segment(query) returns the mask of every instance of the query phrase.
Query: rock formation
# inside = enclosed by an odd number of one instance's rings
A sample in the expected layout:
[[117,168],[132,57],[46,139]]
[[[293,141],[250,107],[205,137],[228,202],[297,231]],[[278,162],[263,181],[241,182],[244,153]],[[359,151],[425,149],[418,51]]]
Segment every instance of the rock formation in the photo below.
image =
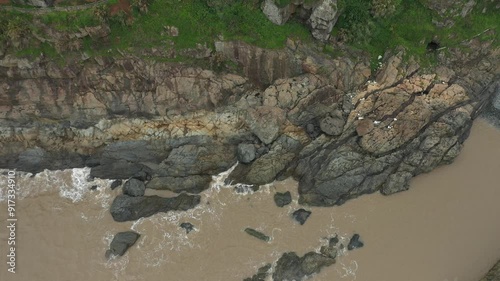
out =
[[110,248],[105,254],[108,258],[112,256],[112,255],[117,256],[123,256],[128,249],[135,244],[135,242],[139,239],[140,235],[139,234],[132,231],[127,231],[125,232],[120,232],[116,234],[111,242],[110,247]]
[[112,203],[110,210],[112,216],[114,220],[119,222],[136,220],[144,217],[148,217],[159,212],[166,212],[179,210],[180,211],[185,211],[193,208],[199,204],[200,200],[200,196],[196,195],[188,195],[184,193],[172,198],[165,198],[157,196],[142,196],[134,197],[126,195],[120,195],[116,197]]
[[311,46],[289,40],[285,49],[269,51],[238,42],[220,42],[217,47],[220,54],[240,65],[241,74],[220,73],[200,68],[168,63],[147,61],[133,56],[117,58],[100,57],[58,65],[45,58],[30,60],[6,55],[0,59],[0,146],[0,167],[36,172],[46,169],[60,169],[89,166],[93,177],[116,179],[134,178],[145,182],[147,188],[196,193],[207,189],[212,175],[226,170],[240,161],[228,180],[257,186],[291,176],[299,180],[299,203],[320,206],[340,204],[351,198],[378,191],[389,194],[407,189],[411,178],[453,160],[458,154],[474,120],[483,108],[496,115],[499,81],[497,50],[475,39],[468,42],[476,51],[465,56],[457,49],[450,49],[456,55],[431,71],[421,71],[414,61],[405,59],[405,50],[385,54],[381,69],[371,75],[368,60],[348,56],[332,59]]

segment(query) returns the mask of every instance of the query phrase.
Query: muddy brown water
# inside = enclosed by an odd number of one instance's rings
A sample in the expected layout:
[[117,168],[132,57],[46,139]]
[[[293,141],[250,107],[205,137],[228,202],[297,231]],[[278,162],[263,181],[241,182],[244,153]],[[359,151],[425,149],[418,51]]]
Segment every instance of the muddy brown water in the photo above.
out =
[[[298,208],[295,181],[289,180],[264,186],[257,193],[237,194],[232,187],[221,185],[224,175],[215,176],[213,186],[202,194],[202,203],[196,208],[187,212],[160,214],[134,222],[120,223],[114,222],[109,213],[109,205],[120,190],[110,191],[108,180],[85,181],[89,169],[43,172],[32,178],[18,173],[16,177],[20,199],[16,203],[17,228],[16,233],[16,274],[7,272],[7,201],[0,201],[0,253],[2,257],[0,265],[0,280],[24,281],[157,280],[194,281],[241,280],[255,273],[258,267],[276,260],[284,251],[295,251],[301,255],[326,243],[326,238],[338,234],[345,243],[354,232],[359,233],[365,244],[364,248],[342,253],[335,264],[308,280],[407,281],[477,281],[500,256],[500,185],[498,179],[500,168],[500,131],[478,119],[475,124],[462,152],[452,165],[444,166],[413,180],[409,191],[385,197],[379,194],[366,195],[338,207],[328,208],[309,208],[313,213],[302,227],[290,218],[292,212]],[[122,258],[106,261],[104,254],[114,233],[130,229],[140,232],[141,238]],[[295,202],[283,208],[276,207],[272,198],[275,191],[291,190]],[[273,237],[269,243],[258,240],[242,231],[247,227],[252,227]],[[195,225],[196,230],[188,234],[178,226],[182,222],[190,222]],[[5,198],[7,183],[3,174],[0,180],[0,198]],[[95,191],[88,190],[92,185],[99,185]],[[161,195],[171,195],[166,192],[157,192]]]

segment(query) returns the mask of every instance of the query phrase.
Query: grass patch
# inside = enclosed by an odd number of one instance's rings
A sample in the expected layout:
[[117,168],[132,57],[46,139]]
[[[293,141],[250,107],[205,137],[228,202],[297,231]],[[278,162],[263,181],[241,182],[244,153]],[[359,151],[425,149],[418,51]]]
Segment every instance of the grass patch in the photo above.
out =
[[[168,0],[158,0],[151,3],[148,14],[142,15],[136,12],[134,22],[130,27],[112,24],[112,35],[120,48],[124,48],[130,46],[143,47],[160,46],[165,44],[169,40],[173,41],[176,47],[181,49],[195,47],[196,43],[205,43],[212,44],[217,37],[222,34],[225,39],[240,40],[266,48],[276,48],[283,47],[287,37],[292,36],[308,41],[311,37],[306,27],[297,22],[290,22],[282,26],[273,25],[265,16],[257,5],[240,1],[230,4],[221,10],[210,7],[202,0],[185,0],[181,2]],[[176,26],[179,30],[179,37],[170,37],[165,34],[165,26]]]
[[[497,29],[500,21],[500,14],[496,12],[493,2],[484,1],[477,4],[469,15],[464,18],[456,15],[452,17],[456,24],[451,27],[438,28],[432,20],[441,20],[439,15],[416,0],[402,0],[392,15],[387,17],[375,18],[370,14],[370,6],[371,0],[346,0],[343,4],[344,11],[333,31],[332,36],[343,32],[348,34],[348,43],[357,48],[369,52],[372,58],[372,65],[376,67],[378,55],[383,55],[386,50],[391,50],[398,46],[403,46],[408,50],[408,54],[414,56],[423,67],[432,65],[437,61],[434,53],[430,52],[426,49],[428,43],[435,37],[439,40],[441,47],[458,47],[462,41],[470,39],[487,29]],[[498,46],[498,29],[495,35],[486,34],[479,39],[495,40],[494,44]],[[487,12],[482,12],[485,7]]]

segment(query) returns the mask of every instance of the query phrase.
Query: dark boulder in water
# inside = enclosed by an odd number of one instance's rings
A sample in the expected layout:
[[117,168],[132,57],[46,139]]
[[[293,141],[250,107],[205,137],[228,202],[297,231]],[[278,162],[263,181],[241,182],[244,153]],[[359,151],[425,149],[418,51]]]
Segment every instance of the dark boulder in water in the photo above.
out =
[[122,185],[122,180],[116,180],[112,182],[110,186],[111,190],[113,190]]
[[119,256],[123,256],[128,249],[132,246],[133,246],[140,236],[141,235],[137,233],[132,231],[128,231],[124,232],[120,232],[115,235],[110,245],[110,249],[106,252],[106,257],[108,258],[112,255]]
[[144,182],[134,178],[133,178],[125,182],[125,183],[123,187],[123,193],[127,195],[135,197],[138,196],[143,196],[145,193],[145,186]]
[[274,272],[272,277],[274,281],[295,280],[301,280],[305,277],[319,272],[324,267],[329,266],[335,263],[335,259],[328,257],[318,253],[312,252],[308,252],[302,257],[298,257],[295,252],[289,252],[282,255],[278,261]]
[[292,199],[291,197],[291,193],[288,191],[284,193],[279,193],[279,192],[274,195],[274,200],[276,204],[278,207],[282,207],[291,203]]
[[188,222],[184,222],[180,224],[180,227],[186,230],[186,234],[188,234],[192,231],[194,230],[194,225]]
[[265,281],[267,277],[270,273],[269,271],[270,271],[272,265],[270,264],[266,264],[258,269],[257,273],[250,278],[246,278],[242,281]]
[[272,239],[270,237],[266,235],[261,232],[258,231],[251,228],[246,228],[245,231],[248,234],[255,237],[256,238],[262,240],[266,242],[268,242]]
[[296,210],[293,214],[293,218],[302,225],[305,223],[309,216],[310,216],[311,212],[301,208],[302,209]]
[[360,235],[358,234],[354,234],[350,240],[350,241],[347,248],[349,249],[347,250],[352,250],[358,248],[360,248],[364,246],[364,244],[360,239]]
[[185,211],[195,207],[200,201],[200,195],[190,195],[183,193],[178,196],[170,198],[166,198],[157,196],[147,196],[133,197],[126,195],[120,195],[115,198],[111,206],[110,212],[114,220],[119,222],[136,220],[143,217],[148,217],[159,212],[166,212],[176,210],[180,210]]

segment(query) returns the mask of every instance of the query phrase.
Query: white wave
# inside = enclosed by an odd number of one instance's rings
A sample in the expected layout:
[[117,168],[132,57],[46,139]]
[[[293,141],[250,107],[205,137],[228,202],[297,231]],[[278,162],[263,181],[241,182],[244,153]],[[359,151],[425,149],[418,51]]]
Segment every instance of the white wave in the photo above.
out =
[[71,185],[64,185],[60,186],[60,190],[59,193],[61,197],[71,199],[73,203],[81,201],[86,192],[89,191],[90,186],[88,181],[87,183],[87,179],[90,173],[90,168],[76,168],[71,171]]

